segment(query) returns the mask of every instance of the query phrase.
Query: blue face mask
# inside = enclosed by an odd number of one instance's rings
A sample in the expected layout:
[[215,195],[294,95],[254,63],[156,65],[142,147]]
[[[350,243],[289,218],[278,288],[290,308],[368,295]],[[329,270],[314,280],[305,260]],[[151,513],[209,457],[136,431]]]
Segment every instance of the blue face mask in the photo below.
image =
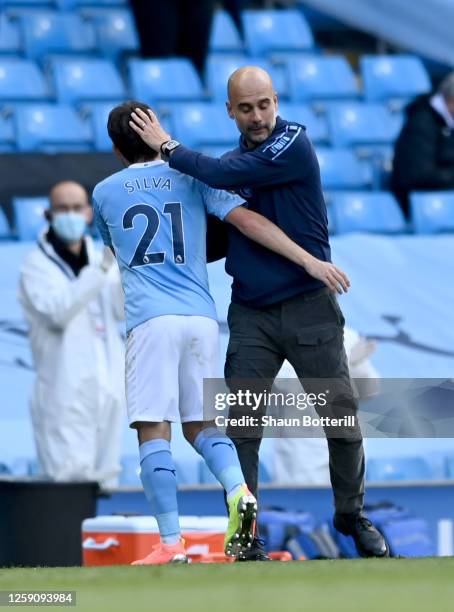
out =
[[80,240],[86,231],[87,223],[84,215],[73,212],[69,212],[67,213],[58,213],[54,215],[52,222],[52,227],[61,239],[67,242],[74,242]]

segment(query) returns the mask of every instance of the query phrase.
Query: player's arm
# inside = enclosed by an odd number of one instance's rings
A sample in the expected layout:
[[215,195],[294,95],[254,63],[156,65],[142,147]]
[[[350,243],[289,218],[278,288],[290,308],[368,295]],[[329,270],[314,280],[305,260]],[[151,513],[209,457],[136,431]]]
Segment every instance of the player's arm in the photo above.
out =
[[[307,156],[312,154],[309,141],[302,134],[303,128],[295,126],[292,130],[282,134],[279,139],[278,148],[274,148],[270,146],[260,146],[233,158],[223,159],[213,158],[199,153],[181,145],[173,151],[169,160],[169,166],[181,172],[189,175],[215,188],[222,189],[239,189],[243,187],[260,187],[286,183],[304,174],[304,160]],[[162,144],[170,140],[170,135],[166,133],[160,125],[155,115],[150,110],[148,115],[139,109],[131,115],[130,125],[152,149],[159,151]]]
[[232,224],[241,232],[249,238],[295,263],[303,267],[312,276],[322,281],[331,290],[340,293],[347,292],[350,285],[350,281],[344,272],[333,264],[329,262],[320,261],[292,240],[276,225],[265,217],[242,206],[238,206],[226,215],[225,221]]

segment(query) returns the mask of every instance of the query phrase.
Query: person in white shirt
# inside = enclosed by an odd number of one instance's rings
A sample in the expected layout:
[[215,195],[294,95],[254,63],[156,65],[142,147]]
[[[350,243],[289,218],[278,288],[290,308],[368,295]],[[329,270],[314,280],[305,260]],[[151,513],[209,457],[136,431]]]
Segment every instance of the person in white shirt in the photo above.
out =
[[118,269],[113,256],[107,248],[102,254],[96,250],[86,231],[92,219],[92,211],[85,189],[75,182],[65,181],[55,185],[50,192],[50,207],[45,213],[50,226],[42,233],[35,247],[24,260],[20,272],[19,297],[28,326],[36,377],[30,405],[40,476],[53,481],[97,481],[104,487],[112,487],[118,483],[121,434],[125,416],[124,368],[124,345],[118,322],[124,319],[124,300]]

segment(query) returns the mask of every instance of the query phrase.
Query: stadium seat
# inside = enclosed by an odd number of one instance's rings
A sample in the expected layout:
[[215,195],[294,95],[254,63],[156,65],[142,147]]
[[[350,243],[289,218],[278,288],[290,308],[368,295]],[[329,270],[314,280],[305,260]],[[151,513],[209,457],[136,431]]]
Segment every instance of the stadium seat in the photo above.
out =
[[366,477],[368,481],[386,481],[407,480],[417,481],[434,479],[434,474],[430,466],[424,458],[420,457],[409,457],[404,456],[400,457],[380,458],[368,459]]
[[361,189],[369,187],[372,181],[372,172],[369,163],[363,160],[359,160],[351,150],[345,149],[331,149],[322,147],[318,147],[316,151],[320,167],[322,183],[323,188],[328,190],[345,189]]
[[8,102],[45,100],[49,98],[49,92],[45,81],[43,75],[34,62],[24,59],[5,57],[0,57],[0,103]]
[[251,56],[266,56],[273,52],[286,51],[303,51],[313,48],[314,44],[312,33],[301,12],[294,10],[263,10],[259,11],[245,10],[242,15],[246,47]]
[[55,0],[3,0],[2,4],[2,8],[14,7],[26,7],[35,9],[36,8],[51,7],[55,7]]
[[176,106],[172,115],[172,122],[174,129],[175,137],[180,140],[186,145],[193,148],[207,147],[212,146],[224,146],[232,148],[237,144],[238,138],[238,132],[233,120],[229,118],[225,106],[206,103],[189,103],[187,104],[180,104]]
[[199,464],[199,484],[219,484],[218,482],[208,467],[206,463],[202,460]]
[[216,158],[220,158],[228,151],[234,148],[238,145],[238,139],[234,146],[217,146],[201,147],[200,152],[208,156]]
[[4,211],[3,210],[0,205],[0,239],[6,239],[10,238],[11,234],[11,232],[7,218]]
[[390,193],[382,192],[369,193],[365,192],[343,192],[341,193],[331,193],[329,204],[336,233],[340,234],[352,232],[364,232],[389,234],[405,232],[406,228],[405,220],[401,210],[395,199]]
[[401,114],[392,113],[384,106],[379,104],[355,102],[343,102],[330,105],[327,111],[328,120],[332,142],[334,146],[342,147],[355,146],[380,145],[392,143],[397,137],[400,131],[402,120]]
[[454,480],[454,455],[449,455],[445,457],[444,465],[445,471],[445,476],[447,479]]
[[233,53],[243,51],[243,44],[236,26],[229,14],[225,11],[217,10],[214,16],[211,32],[209,47],[210,52],[228,52]]
[[31,59],[41,59],[45,54],[60,53],[90,53],[95,51],[95,37],[93,28],[77,15],[70,13],[60,13],[56,11],[45,11],[41,12],[33,12],[20,17],[25,53]]
[[92,136],[89,124],[81,119],[72,107],[66,105],[30,104],[15,108],[14,116],[17,138],[17,143],[19,151],[42,151],[50,153],[65,151],[84,151],[92,149]]
[[325,118],[316,114],[308,105],[284,103],[279,103],[278,110],[278,114],[283,118],[290,121],[294,121],[305,126],[307,129],[307,133],[312,142],[317,143],[327,143],[329,140],[328,128]]
[[97,46],[103,55],[108,57],[116,62],[124,53],[138,51],[139,47],[139,40],[135,25],[134,20],[129,10],[119,9],[110,9],[88,8],[82,12],[83,16],[87,18],[93,24],[95,29]]
[[290,90],[290,97],[292,101],[343,99],[353,99],[358,97],[358,88],[355,76],[351,67],[343,56],[336,56],[322,57],[311,55],[298,57],[293,55],[286,58],[282,58],[287,68]]
[[415,232],[419,234],[432,234],[448,232],[454,234],[454,191],[449,191],[441,192],[415,192],[410,195],[410,203],[411,217],[414,227]]
[[13,199],[13,208],[15,232],[20,241],[31,241],[36,240],[42,230],[46,227],[47,223],[44,217],[44,212],[49,206],[49,202],[47,197],[17,197]]
[[107,6],[118,7],[124,7],[128,5],[128,0],[56,0],[59,2],[73,2],[79,6],[104,6],[109,7]]
[[18,54],[20,51],[20,32],[17,23],[7,18],[6,14],[0,14],[0,54]]
[[399,99],[406,100],[422,93],[430,91],[431,87],[430,79],[422,62],[418,57],[407,55],[393,55],[369,56],[365,55],[360,60],[360,64],[365,96],[370,101],[380,101],[392,99]]
[[272,78],[275,89],[279,96],[284,98],[288,97],[288,86],[285,69],[273,66],[268,61],[262,58],[251,58],[245,55],[227,55],[215,54],[209,56],[207,60],[205,73],[206,81],[210,96],[216,101],[223,102],[227,99],[227,83],[228,79],[233,72],[240,67],[252,64],[262,67],[269,72]]
[[97,8],[102,7],[111,8],[126,7],[128,4],[128,0],[54,0],[54,2],[60,10],[74,10],[79,8],[90,7],[95,7]]
[[169,59],[131,59],[128,63],[132,95],[135,99],[149,103],[176,101],[187,101],[202,100],[204,96],[201,81],[192,63],[187,58],[171,58]]
[[142,487],[140,476],[140,467],[139,458],[137,454],[133,455],[125,455],[120,458],[120,462],[121,470],[119,476],[119,486],[132,487]]
[[52,60],[50,69],[53,77],[59,102],[74,103],[90,100],[94,101],[113,100],[125,97],[124,85],[116,68],[109,60],[92,58],[81,59],[71,58],[60,58]]
[[10,152],[15,150],[15,139],[13,122],[11,117],[4,117],[0,115],[0,153],[5,152]]
[[112,151],[112,142],[109,137],[107,130],[107,122],[109,114],[112,109],[118,102],[101,102],[92,104],[88,107],[84,107],[84,114],[89,117],[92,127],[94,147],[96,151]]

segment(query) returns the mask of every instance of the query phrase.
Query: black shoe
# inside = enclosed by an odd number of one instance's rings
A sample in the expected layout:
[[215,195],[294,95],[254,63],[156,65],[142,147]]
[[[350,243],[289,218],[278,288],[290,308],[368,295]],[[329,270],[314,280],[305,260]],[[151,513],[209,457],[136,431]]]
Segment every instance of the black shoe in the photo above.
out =
[[251,547],[243,551],[240,556],[237,557],[237,561],[243,562],[250,561],[271,561],[271,559],[265,551],[264,542],[261,538],[254,538],[251,544]]
[[364,516],[360,513],[342,514],[335,513],[333,523],[335,528],[342,534],[353,537],[358,553],[361,557],[389,557],[389,549],[384,537],[372,523]]

